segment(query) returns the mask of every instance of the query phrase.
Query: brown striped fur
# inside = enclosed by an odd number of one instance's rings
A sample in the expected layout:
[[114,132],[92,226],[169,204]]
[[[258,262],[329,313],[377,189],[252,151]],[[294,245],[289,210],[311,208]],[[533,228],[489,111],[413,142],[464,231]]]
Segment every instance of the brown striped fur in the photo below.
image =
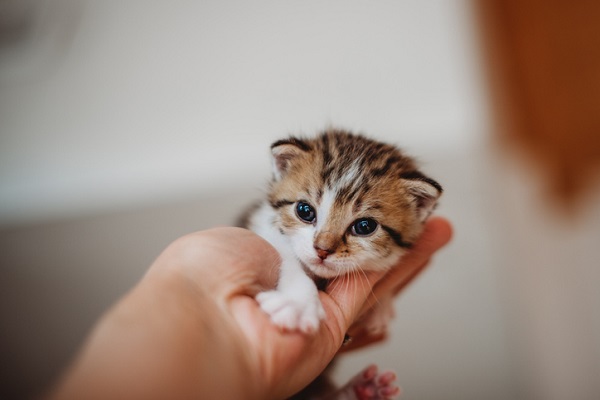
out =
[[[304,201],[317,208],[323,203],[325,194],[336,195],[327,214],[327,221],[313,233],[314,247],[331,250],[333,254],[344,266],[354,265],[363,269],[387,268],[391,262],[376,262],[394,255],[399,255],[415,241],[422,229],[422,223],[433,207],[442,190],[439,184],[418,171],[415,161],[393,146],[341,130],[329,129],[312,139],[293,137],[275,142],[272,146],[275,175],[268,192],[268,201],[279,216],[274,222],[284,234],[292,236],[296,230],[306,227],[306,222],[299,219],[293,206],[299,201]],[[351,228],[354,221],[362,217],[374,219],[380,225],[370,237],[353,236]],[[317,275],[322,276],[318,269],[312,268],[308,268]],[[363,261],[362,265],[345,261]],[[369,258],[363,255],[369,251]]]
[[[417,238],[427,217],[434,207],[443,189],[439,184],[419,171],[414,160],[393,146],[340,130],[330,129],[312,138],[291,137],[272,144],[273,179],[268,189],[267,198],[246,215],[247,226],[268,240],[279,252],[282,258],[279,281],[275,289],[258,294],[256,298],[262,308],[281,329],[313,333],[325,314],[320,303],[316,286],[342,275],[358,273],[368,270],[385,270],[393,266]],[[328,399],[349,399],[369,385],[393,392],[393,383],[375,377],[365,382],[365,370],[334,394],[326,373],[293,399],[314,398],[315,393],[326,395]],[[390,316],[391,298],[381,300],[362,320],[367,330],[375,334],[385,332]],[[358,220],[376,222],[376,227],[369,235],[360,235],[355,227]],[[314,219],[301,217],[306,210],[299,203],[312,206]]]

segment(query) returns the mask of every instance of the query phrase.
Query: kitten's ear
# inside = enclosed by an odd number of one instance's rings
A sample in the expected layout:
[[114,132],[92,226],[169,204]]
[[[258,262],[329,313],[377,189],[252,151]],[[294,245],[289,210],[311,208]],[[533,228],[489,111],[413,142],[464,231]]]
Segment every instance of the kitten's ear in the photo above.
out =
[[303,153],[308,151],[312,148],[304,141],[293,137],[288,139],[277,141],[271,145],[273,174],[274,174],[275,180],[280,180],[288,171],[293,160]]
[[433,211],[443,190],[441,186],[434,180],[425,176],[419,172],[415,171],[403,176],[409,192],[413,197],[417,206],[418,217],[422,223],[425,221]]

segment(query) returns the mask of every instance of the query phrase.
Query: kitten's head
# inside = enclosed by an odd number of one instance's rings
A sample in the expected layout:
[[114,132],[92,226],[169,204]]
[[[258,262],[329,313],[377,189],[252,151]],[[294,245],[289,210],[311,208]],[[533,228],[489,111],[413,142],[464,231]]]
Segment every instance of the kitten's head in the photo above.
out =
[[423,223],[432,211],[443,189],[439,184],[418,171],[413,160],[402,154],[396,147],[345,132],[330,130],[312,139],[291,138],[274,143],[271,148],[273,157],[273,181],[270,188],[269,200],[277,216],[274,223],[283,234],[289,237],[296,255],[311,272],[320,277],[329,278],[359,270],[384,270],[392,266],[411,245],[421,232]]

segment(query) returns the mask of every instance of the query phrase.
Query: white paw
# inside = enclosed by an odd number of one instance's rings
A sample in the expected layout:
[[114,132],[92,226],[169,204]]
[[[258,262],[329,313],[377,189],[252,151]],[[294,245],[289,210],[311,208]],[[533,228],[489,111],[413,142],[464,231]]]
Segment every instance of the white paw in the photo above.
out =
[[262,310],[269,314],[272,322],[280,328],[291,331],[298,330],[304,333],[310,334],[315,332],[319,329],[320,320],[325,317],[325,312],[319,299],[318,296],[294,296],[281,291],[274,290],[260,293],[255,297],[260,305]]
[[387,332],[391,321],[395,315],[393,305],[391,298],[380,299],[380,300],[368,313],[365,317],[364,324],[367,331],[373,335],[379,335]]

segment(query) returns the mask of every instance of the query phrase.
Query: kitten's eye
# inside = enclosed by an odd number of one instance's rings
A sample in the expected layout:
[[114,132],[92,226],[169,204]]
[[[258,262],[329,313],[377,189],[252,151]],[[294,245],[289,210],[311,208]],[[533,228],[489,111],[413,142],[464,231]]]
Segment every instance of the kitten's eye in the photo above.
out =
[[372,234],[376,230],[378,223],[374,220],[370,218],[359,219],[359,220],[355,221],[351,228],[352,235],[360,236],[368,236]]
[[312,206],[304,202],[299,202],[297,203],[296,208],[296,213],[298,217],[302,220],[306,222],[311,223],[315,220],[316,216],[316,212]]

